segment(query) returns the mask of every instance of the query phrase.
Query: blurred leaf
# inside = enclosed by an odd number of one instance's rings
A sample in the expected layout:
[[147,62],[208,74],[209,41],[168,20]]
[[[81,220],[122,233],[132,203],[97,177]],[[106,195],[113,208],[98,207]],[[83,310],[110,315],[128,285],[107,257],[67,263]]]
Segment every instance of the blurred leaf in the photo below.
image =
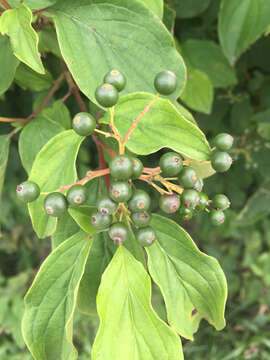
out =
[[16,69],[19,64],[19,61],[13,54],[10,42],[7,36],[2,36],[0,33],[0,95],[2,95],[10,86],[14,78],[15,73]]
[[9,151],[10,139],[8,135],[0,135],[0,205],[1,203],[1,197],[4,181],[6,168],[8,159]]
[[174,30],[175,22],[176,12],[172,9],[165,3],[164,5],[163,22],[169,31],[169,32],[173,34]]
[[178,19],[179,18],[190,18],[198,16],[201,13],[206,10],[209,5],[211,1],[212,0],[183,0],[175,2],[180,4],[178,5],[177,6],[176,11]]
[[41,53],[47,52],[51,52],[52,53],[56,56],[60,58],[61,58],[61,54],[57,39],[57,37],[55,29],[53,26],[47,26],[39,32],[39,49]]
[[34,91],[41,91],[50,88],[53,83],[53,79],[51,75],[47,70],[44,75],[36,72],[24,64],[22,62],[18,67],[15,74],[15,82],[24,89],[28,88]]

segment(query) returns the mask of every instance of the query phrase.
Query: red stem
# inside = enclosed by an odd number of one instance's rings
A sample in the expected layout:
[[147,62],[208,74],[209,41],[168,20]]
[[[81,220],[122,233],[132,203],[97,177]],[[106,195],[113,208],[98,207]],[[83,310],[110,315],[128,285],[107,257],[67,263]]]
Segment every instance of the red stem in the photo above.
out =
[[0,2],[4,5],[6,9],[12,9],[12,8],[6,0],[0,0]]

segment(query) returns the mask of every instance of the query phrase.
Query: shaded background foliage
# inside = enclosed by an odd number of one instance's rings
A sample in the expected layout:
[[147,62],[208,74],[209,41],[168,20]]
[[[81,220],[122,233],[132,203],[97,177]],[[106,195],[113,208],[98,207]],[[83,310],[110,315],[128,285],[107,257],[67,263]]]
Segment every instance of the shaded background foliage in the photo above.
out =
[[[182,54],[188,70],[188,82],[180,101],[191,110],[198,124],[210,140],[218,133],[225,131],[230,133],[236,138],[232,153],[235,160],[230,172],[221,175],[217,174],[205,181],[206,192],[210,195],[224,192],[230,197],[232,204],[225,223],[217,229],[212,227],[204,214],[185,225],[200,249],[217,258],[225,272],[229,287],[229,299],[226,313],[227,327],[219,333],[203,322],[193,342],[184,342],[185,359],[199,360],[206,356],[209,360],[252,359],[270,359],[270,314],[269,309],[270,289],[270,161],[270,38],[266,33],[259,37],[270,21],[261,18],[263,26],[246,45],[242,43],[234,49],[228,45],[229,25],[220,19],[218,26],[218,18],[221,14],[219,0],[182,1],[168,0],[165,6],[163,18],[169,30],[174,33],[178,50]],[[50,251],[50,243],[46,240],[38,240],[33,232],[26,208],[16,198],[14,189],[27,175],[21,166],[18,151],[18,136],[12,136],[0,211],[1,238],[0,245],[0,358],[4,360],[27,360],[32,358],[26,349],[20,331],[20,323],[22,315],[23,297],[42,261]],[[14,83],[0,98],[0,115],[11,117],[27,117],[42,101],[61,70],[58,47],[52,27],[36,18],[34,25],[40,37],[40,50],[47,73],[41,76],[21,63],[16,69]],[[88,359],[90,355],[89,336],[93,339],[99,320],[94,316],[89,323],[89,318],[76,312],[75,343],[81,351],[80,360]],[[89,139],[80,150],[77,164],[79,176],[84,176],[86,169],[97,167],[98,162],[93,143]],[[53,101],[62,98],[68,89],[64,82],[39,117],[53,118]],[[65,101],[66,107],[60,111],[67,123],[79,109],[74,99],[70,97]],[[161,317],[166,318],[160,293],[154,285],[153,304]],[[0,134],[6,134],[12,130],[11,125],[1,125]],[[157,161],[155,155],[147,157],[146,161],[153,164]],[[252,1],[242,0],[243,5],[250,3],[249,12],[253,12]],[[90,111],[95,111],[94,105],[89,103]],[[257,39],[253,46],[248,45]]]

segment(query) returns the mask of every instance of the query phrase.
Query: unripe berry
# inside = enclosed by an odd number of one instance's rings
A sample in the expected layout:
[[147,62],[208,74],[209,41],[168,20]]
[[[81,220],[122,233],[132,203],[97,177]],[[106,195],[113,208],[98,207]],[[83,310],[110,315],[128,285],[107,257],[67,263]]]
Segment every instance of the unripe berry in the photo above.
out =
[[211,210],[210,215],[209,213],[210,219],[211,221],[214,226],[218,226],[224,223],[225,219],[225,216],[222,210]]
[[217,194],[212,201],[212,203],[213,207],[217,209],[224,210],[228,209],[230,206],[230,201],[227,196],[226,196],[222,194]]
[[177,85],[177,81],[176,76],[172,71],[166,70],[157,74],[154,81],[154,85],[157,92],[163,95],[169,95],[173,93],[176,89]]
[[166,213],[169,214],[175,213],[179,208],[180,206],[180,198],[178,195],[174,194],[170,195],[163,195],[160,197],[159,204],[160,209]]
[[113,85],[106,83],[104,84],[103,84],[98,87],[97,88],[95,92],[95,97],[98,103],[102,106],[108,108],[106,107],[111,107],[115,105],[117,103],[118,99],[118,92],[116,88]]
[[126,225],[122,223],[118,222],[119,223],[115,223],[110,227],[109,231],[109,235],[110,237],[114,242],[115,244],[119,244],[123,242],[127,239],[128,235],[128,229]]
[[203,181],[203,179],[199,178],[198,178],[193,187],[193,189],[197,191],[197,192],[201,192],[204,184]]
[[187,206],[185,207],[190,208],[192,209],[199,204],[200,199],[199,196],[198,192],[192,189],[188,189],[184,190],[181,196],[181,201],[182,205]]
[[107,83],[113,85],[119,92],[123,90],[126,84],[126,79],[124,75],[118,70],[115,69],[110,71],[104,76],[104,83]]
[[179,209],[179,211],[180,219],[184,221],[189,221],[193,217],[194,213],[193,209],[192,209],[185,207],[181,206]]
[[193,188],[198,178],[198,177],[195,170],[191,167],[187,167],[187,166],[183,168],[179,174],[178,179],[178,180],[181,186],[182,186],[185,188]]
[[73,185],[68,191],[66,197],[67,195],[67,200],[70,205],[74,206],[78,206],[83,204],[86,202],[88,194],[87,189],[83,186],[79,184],[75,184],[77,185]]
[[232,147],[234,139],[233,138],[230,134],[224,133],[219,133],[214,139],[214,144],[218,150],[225,151],[229,150]]
[[214,170],[218,172],[226,172],[230,168],[232,163],[232,159],[228,153],[224,152],[216,151],[212,156],[211,160],[211,164]]
[[132,194],[132,189],[130,184],[126,182],[122,181],[118,181],[111,184],[109,192],[109,195],[113,201],[118,202],[116,203],[125,202],[127,201],[131,198]]
[[97,207],[99,212],[104,215],[108,215],[106,214],[112,215],[117,209],[117,204],[113,201],[107,196],[104,196],[98,200],[97,203]]
[[68,205],[66,198],[62,193],[58,192],[54,192],[47,195],[44,201],[44,208],[47,214],[54,217],[59,217],[64,215],[67,209]]
[[177,153],[173,152],[170,152],[163,154],[161,158],[159,164],[163,175],[171,177],[175,176],[179,174],[183,167],[183,162],[181,156]]
[[199,202],[197,206],[196,205],[196,210],[200,211],[205,209],[208,205],[209,201],[208,197],[206,193],[201,192],[200,194],[199,192]]
[[125,155],[120,155],[116,156],[110,161],[109,166],[111,176],[116,179],[123,180],[129,179],[132,176],[133,172],[133,162],[131,158],[129,156]]
[[76,114],[74,118],[73,117],[72,126],[74,131],[78,134],[82,136],[87,136],[92,134],[93,133],[96,126],[96,122],[94,118],[89,113],[83,112],[79,112],[81,113]]
[[107,214],[105,215],[104,215],[99,212],[96,212],[92,214],[91,219],[91,223],[95,229],[100,231],[105,230],[107,230],[110,226],[112,222],[112,216]]
[[145,211],[143,212],[135,212],[131,214],[131,219],[133,222],[135,226],[140,227],[145,227],[149,225],[151,221],[151,214]]
[[133,168],[132,179],[136,179],[139,178],[143,171],[143,164],[141,160],[137,158],[133,158]]
[[17,186],[16,190],[17,196],[20,200],[26,203],[28,203],[34,201],[39,197],[40,193],[40,189],[38,185],[34,182],[30,181],[27,181]]
[[156,238],[156,235],[152,227],[148,226],[140,229],[137,231],[136,236],[137,241],[139,242],[141,246],[147,247],[151,245],[152,245]]
[[136,189],[133,194],[132,198],[129,200],[128,204],[128,208],[133,212],[142,212],[147,211],[150,207],[151,201],[150,197],[146,191],[140,189]]

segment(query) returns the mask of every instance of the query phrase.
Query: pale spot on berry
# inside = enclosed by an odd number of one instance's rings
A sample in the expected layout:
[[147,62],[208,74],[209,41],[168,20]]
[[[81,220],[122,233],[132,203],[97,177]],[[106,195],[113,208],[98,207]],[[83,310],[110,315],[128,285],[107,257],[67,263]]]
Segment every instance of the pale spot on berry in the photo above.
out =
[[18,185],[16,191],[19,192],[21,192],[23,190],[23,186],[19,185],[19,187]]
[[79,124],[80,120],[80,118],[79,117],[75,117],[73,121],[74,124]]
[[106,215],[110,212],[105,208],[101,208],[101,213],[104,215]]
[[142,201],[140,201],[137,203],[137,207],[140,209],[143,209],[145,205],[146,204]]
[[94,216],[93,217],[92,215],[91,220],[94,225],[97,221],[97,218]]
[[114,69],[114,70],[111,71],[111,74],[114,75],[118,75],[119,73],[119,71]]
[[83,200],[82,199],[82,198],[78,196],[79,197],[76,197],[74,201],[76,202],[74,203],[81,204]]
[[105,85],[104,83],[102,87],[106,89],[110,88],[113,86],[111,84],[105,83]]
[[46,210],[47,214],[51,215],[52,213],[53,215],[53,209],[51,207],[47,207]]

